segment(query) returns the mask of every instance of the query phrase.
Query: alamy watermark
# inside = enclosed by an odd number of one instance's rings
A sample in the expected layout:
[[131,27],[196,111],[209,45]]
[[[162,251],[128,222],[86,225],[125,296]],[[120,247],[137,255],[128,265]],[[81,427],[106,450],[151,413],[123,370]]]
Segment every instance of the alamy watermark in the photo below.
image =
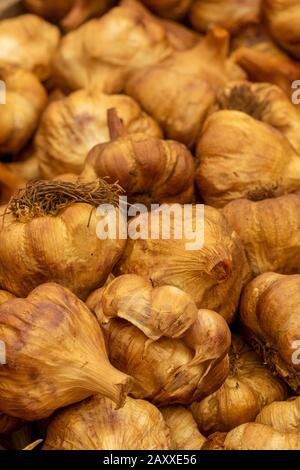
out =
[[4,342],[5,341],[0,340],[0,365],[5,365],[6,363],[6,346]]
[[6,85],[4,81],[0,80],[0,105],[6,104]]
[[293,104],[298,105],[300,104],[300,80],[295,80],[294,82],[293,80],[291,87],[294,91],[292,92],[291,99]]

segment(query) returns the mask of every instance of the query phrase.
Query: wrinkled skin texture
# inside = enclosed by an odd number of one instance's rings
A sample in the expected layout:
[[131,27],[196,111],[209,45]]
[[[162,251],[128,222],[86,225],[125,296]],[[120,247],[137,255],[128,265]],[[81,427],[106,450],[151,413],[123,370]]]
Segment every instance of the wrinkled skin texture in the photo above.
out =
[[137,132],[142,132],[149,136],[158,137],[162,136],[161,130],[154,120],[145,114],[136,102],[131,98],[124,95],[106,95],[101,93],[84,90],[80,90],[64,98],[50,104],[43,115],[40,125],[35,138],[35,143],[42,174],[45,178],[50,179],[64,173],[73,173],[78,174],[82,171],[87,154],[96,144],[109,141],[109,130],[107,124],[107,110],[115,107],[128,133]]
[[[102,219],[96,218],[96,209],[87,204],[77,203],[62,210],[55,216],[36,217],[25,222],[17,220],[12,214],[6,214],[0,227],[0,288],[7,290],[21,297],[28,295],[31,290],[42,283],[54,281],[68,288],[80,297],[85,298],[93,290],[103,284],[123,251],[126,240],[102,240],[97,237],[96,231],[97,223]],[[118,217],[118,223],[122,223]]]
[[[190,214],[185,213],[187,223],[195,233],[188,235],[181,236],[182,240],[174,239],[174,234],[178,233],[182,234],[182,215],[179,207],[175,205],[174,209],[175,217],[171,216],[170,240],[162,239],[162,226],[155,214],[143,213],[129,223],[129,231],[136,227],[141,226],[144,239],[128,240],[127,246],[123,256],[117,268],[118,274],[135,273],[150,279],[154,286],[173,285],[189,293],[199,308],[205,308],[217,311],[229,322],[233,321],[242,287],[249,278],[249,268],[242,244],[236,233],[230,228],[224,217],[215,209],[204,205],[204,228],[201,224],[202,215],[197,213],[194,205]],[[162,208],[163,213],[167,216],[172,207],[168,206]],[[157,238],[151,240],[150,231],[154,233]],[[200,223],[196,230],[196,222]],[[204,235],[204,243],[201,247]]]
[[74,90],[82,88],[94,88],[107,93],[118,93],[123,90],[129,73],[137,68],[162,61],[173,52],[173,48],[170,44],[164,28],[155,18],[146,11],[142,13],[139,9],[134,9],[128,6],[119,6],[112,9],[100,18],[88,22],[75,31],[68,34],[62,39],[55,61],[55,72],[60,83],[68,89]]
[[197,422],[200,430],[206,435],[210,434],[217,431],[228,431],[243,423],[253,421],[261,409],[266,405],[276,400],[284,399],[287,394],[286,388],[263,364],[259,357],[244,343],[240,337],[234,335],[230,352],[230,372],[228,377],[220,389],[200,402],[192,404],[191,408],[193,415]]
[[200,450],[206,440],[206,438],[200,433],[196,423],[190,411],[188,411],[184,406],[172,406],[163,408],[160,410],[170,430],[174,450]]
[[68,290],[54,283],[49,283],[40,286],[31,292],[26,299],[12,299],[0,305],[0,335],[6,346],[7,363],[0,368],[0,379],[1,411],[26,420],[37,420],[50,416],[56,409],[71,404],[98,393],[111,398],[117,405],[122,406],[129,384],[129,378],[112,367],[108,361],[103,337],[95,318],[83,302]]
[[229,223],[233,227],[240,237],[243,242],[249,263],[254,276],[267,272],[276,272],[286,274],[295,274],[300,272],[300,223],[299,219],[300,207],[300,196],[296,194],[291,194],[280,197],[256,202],[243,199],[233,201],[224,207],[223,212]]
[[300,14],[300,5],[298,0],[264,0],[263,2],[265,18],[266,18],[269,30],[271,34],[281,47],[285,49],[297,59],[300,59],[300,32],[299,28]]
[[[107,341],[110,360],[115,367],[134,378],[134,385],[131,392],[135,398],[146,398],[158,405],[167,405],[175,403],[188,404],[207,395],[209,391],[218,389],[228,374],[227,352],[230,345],[230,330],[222,317],[213,311],[205,310],[198,310],[190,296],[177,288],[170,286],[152,287],[152,283],[139,276],[133,275],[119,276],[104,289],[93,294],[86,302],[96,315],[103,329]],[[220,368],[215,375],[215,366],[222,368],[222,374]]]
[[197,30],[204,32],[208,30],[213,25],[217,25],[223,27],[232,33],[235,33],[249,23],[259,23],[260,19],[260,0],[245,0],[241,2],[241,0],[195,0],[192,4],[189,15],[192,26]]
[[116,410],[115,404],[109,399],[97,395],[93,397],[59,412],[53,419],[48,428],[47,437],[42,450],[167,450],[172,448],[168,429],[159,410],[154,405],[142,400],[135,400],[128,397],[123,407]]
[[300,428],[300,397],[293,397],[285,401],[276,401],[264,407],[257,417],[255,421],[259,423],[267,425],[280,432],[299,432]]
[[245,289],[242,296],[240,310],[240,319],[243,333],[269,367],[286,381],[294,391],[299,392],[299,374],[300,366],[297,362],[297,352],[299,336],[299,307],[300,275],[284,275],[273,273],[265,273],[254,279]]
[[300,114],[281,90],[274,85],[262,84],[255,84],[236,82],[225,88],[218,98],[219,110],[211,114],[205,122],[197,147],[197,155],[199,164],[196,177],[198,186],[205,203],[218,207],[222,207],[227,203],[235,199],[244,198],[252,200],[259,200],[281,195],[288,192],[294,192],[300,189],[300,143],[299,136]]
[[39,122],[40,116],[46,105],[47,101],[47,94],[37,78],[31,73],[6,64],[0,61],[0,80],[4,81],[6,88],[6,104],[1,104],[0,125],[0,159],[2,154],[15,154],[20,151],[32,136]]
[[58,45],[60,38],[59,29],[55,26],[34,15],[28,14],[0,21],[0,61],[23,68],[34,73],[41,80],[46,80],[50,75],[53,57]]
[[157,14],[161,16],[178,20],[184,17],[188,11],[192,3],[192,0],[142,0],[143,3]]

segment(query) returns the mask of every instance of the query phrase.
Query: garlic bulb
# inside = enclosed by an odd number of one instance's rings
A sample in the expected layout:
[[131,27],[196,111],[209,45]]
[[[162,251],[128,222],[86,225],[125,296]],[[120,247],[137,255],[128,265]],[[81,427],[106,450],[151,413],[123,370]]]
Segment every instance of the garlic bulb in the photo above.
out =
[[42,80],[46,80],[50,75],[53,57],[60,39],[60,34],[57,27],[34,15],[28,14],[0,21],[0,61],[13,65],[32,72]]
[[88,154],[84,169],[81,175],[81,180],[92,181],[96,178],[105,177],[112,183],[118,182],[134,202],[140,201],[147,204],[161,202],[172,202],[189,203],[194,201],[194,163],[192,155],[184,145],[175,141],[166,141],[153,137],[139,129],[130,135],[126,131],[114,108],[108,111],[108,126],[112,140],[108,143],[95,146]]
[[194,28],[202,32],[206,31],[213,25],[217,25],[223,27],[229,31],[235,33],[249,23],[259,23],[260,19],[260,0],[245,0],[241,2],[240,0],[195,0],[192,4],[191,9],[189,14],[190,20]]
[[170,286],[152,287],[151,281],[136,275],[126,275],[118,277],[105,288],[95,293],[88,299],[87,304],[96,315],[103,329],[107,342],[110,359],[113,365],[135,379],[131,392],[135,398],[146,398],[159,405],[167,405],[175,403],[188,404],[195,400],[200,399],[220,387],[228,373],[227,353],[230,343],[230,331],[224,319],[218,314],[209,310],[198,310],[190,296],[176,287]]
[[300,286],[300,275],[283,275],[275,273],[265,273],[254,279],[245,289],[242,296],[240,311],[240,319],[244,335],[257,351],[269,367],[286,381],[294,391],[299,391],[299,342],[300,334],[298,293]]
[[126,84],[126,93],[135,98],[141,105],[162,127],[167,137],[182,142],[188,146],[192,146],[195,142],[200,131],[204,120],[209,109],[219,88],[225,85],[227,79],[226,60],[228,52],[228,33],[224,30],[215,28],[192,49],[181,52],[176,52],[170,57],[162,62],[141,69],[131,74],[131,78]]
[[300,75],[300,64],[296,61],[291,59],[285,52],[275,45],[261,25],[256,25],[243,29],[233,41],[233,52],[231,56],[232,60],[246,71],[250,80],[255,81],[272,83],[282,88],[290,98],[291,93],[291,84],[294,80],[298,80]]
[[299,29],[300,13],[300,5],[298,0],[264,0],[263,4],[264,8],[264,14],[270,33],[279,45],[285,49],[295,57],[295,58],[300,59],[300,33]]
[[99,395],[96,395],[78,404],[71,406],[59,412],[52,420],[48,428],[47,435],[43,450],[167,450],[171,448],[171,443],[168,429],[159,410],[154,405],[142,400],[135,400],[128,397],[122,409],[117,409],[112,401]]
[[300,272],[300,223],[299,219],[300,203],[300,196],[296,194],[290,194],[280,197],[254,202],[243,199],[233,201],[224,207],[223,212],[229,223],[233,227],[240,237],[243,242],[248,260],[254,276],[267,272],[276,272],[286,274],[294,274]]
[[[22,149],[32,136],[38,124],[40,116],[47,103],[47,96],[43,87],[35,76],[29,72],[17,68],[0,62],[0,79],[4,82],[6,87],[5,98],[5,103],[0,104],[1,108],[0,121],[0,156],[9,153],[14,154],[18,152]],[[0,42],[1,40],[1,31],[0,33]]]
[[[233,320],[237,307],[242,286],[249,280],[249,268],[241,241],[237,235],[230,227],[219,211],[209,206],[204,206],[204,218],[198,214],[196,206],[192,206],[190,212],[185,213],[186,223],[192,227],[194,232],[189,234],[182,229],[182,218],[181,205],[165,205],[157,212],[149,212],[138,215],[129,225],[129,233],[132,227],[141,227],[143,235],[141,239],[132,239],[128,240],[125,252],[117,268],[118,273],[122,274],[135,273],[150,279],[154,286],[172,285],[189,293],[199,308],[205,308],[217,311],[229,322]],[[163,233],[163,226],[157,216],[159,213],[166,217],[170,217],[170,239],[165,239]],[[180,239],[176,239],[177,234],[181,235]]]
[[158,137],[162,136],[161,130],[155,121],[142,111],[139,105],[131,98],[124,95],[106,95],[101,93],[84,90],[80,90],[62,99],[52,102],[45,111],[35,138],[35,143],[42,173],[45,178],[50,179],[60,174],[69,172],[78,174],[82,171],[87,153],[96,145],[109,140],[109,130],[107,124],[107,109],[116,108],[128,132],[142,132],[149,136]]
[[184,17],[188,11],[191,5],[193,0],[141,0],[144,4],[155,12],[155,13],[164,17],[175,19],[180,19]]
[[256,418],[256,422],[267,425],[278,431],[283,432],[299,432],[300,428],[300,397],[293,397],[285,401],[276,401],[264,407],[261,411]]
[[145,10],[142,14],[140,8],[132,8],[125,5],[113,8],[99,19],[91,20],[73,32],[66,35],[62,40],[55,59],[55,73],[60,82],[69,89],[74,90],[82,88],[94,88],[107,93],[117,93],[123,90],[128,74],[131,70],[161,61],[170,55],[173,50],[169,42],[163,26]]
[[206,440],[206,438],[200,433],[196,423],[190,411],[181,406],[164,407],[160,410],[170,430],[172,442],[175,450],[200,450]]
[[55,281],[68,288],[80,297],[85,298],[93,290],[103,284],[121,255],[126,243],[120,236],[121,228],[125,228],[123,219],[118,209],[111,216],[116,215],[116,239],[102,239],[97,236],[97,225],[101,220],[96,214],[96,207],[102,203],[118,203],[118,192],[104,181],[95,181],[87,185],[60,181],[48,182],[40,181],[29,185],[21,194],[17,194],[6,209],[6,213],[0,226],[0,288],[19,296],[26,296],[35,287],[44,282]]
[[205,203],[220,207],[235,199],[242,198],[253,200],[258,200],[290,192],[294,192],[300,189],[300,145],[299,135],[300,115],[285,94],[276,86],[265,84],[252,84],[244,82],[230,84],[218,97],[219,110],[211,114],[205,122],[197,147],[198,166],[197,177],[198,186]]
[[197,45],[202,36],[193,30],[186,27],[182,24],[175,21],[170,20],[161,18],[160,23],[164,28],[170,44],[175,50],[182,51],[190,49]]
[[13,416],[28,420],[37,420],[51,415],[56,409],[79,401],[93,394],[100,393],[110,398],[119,406],[123,404],[129,384],[129,378],[112,367],[108,361],[103,337],[95,319],[87,307],[70,291],[54,283],[39,285],[26,299],[12,299],[0,305],[0,338],[6,345],[7,364],[0,366],[0,393],[1,399],[0,410]]
[[192,413],[198,424],[200,431],[207,435],[217,431],[228,431],[241,424],[248,422],[253,421],[261,409],[266,405],[276,400],[285,399],[287,392],[285,386],[263,365],[256,353],[251,350],[238,336],[233,336],[232,345],[230,352],[230,369],[229,376],[219,390],[207,397],[199,403],[193,403],[191,407]]
[[9,300],[15,297],[14,295],[6,291],[2,290],[0,290],[0,305],[8,300]]

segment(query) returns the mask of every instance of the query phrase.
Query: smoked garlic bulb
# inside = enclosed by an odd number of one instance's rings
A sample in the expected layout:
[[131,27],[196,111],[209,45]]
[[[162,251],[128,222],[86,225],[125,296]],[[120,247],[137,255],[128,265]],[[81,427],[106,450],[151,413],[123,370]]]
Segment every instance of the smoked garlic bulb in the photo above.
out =
[[47,435],[43,450],[166,450],[171,449],[171,442],[168,428],[159,410],[153,405],[146,401],[133,399],[128,397],[123,407],[118,410],[112,401],[99,395],[96,395],[78,404],[71,406],[59,412],[51,421],[47,431]]
[[143,398],[151,400],[157,405],[188,404],[207,395],[221,386],[228,373],[227,351],[230,345],[230,331],[224,319],[218,313],[208,310],[198,310],[191,297],[180,289],[170,286],[153,287],[149,280],[133,274],[118,277],[103,289],[92,294],[87,303],[98,319],[106,338],[110,360],[115,367],[134,378],[131,394],[136,398]]
[[300,115],[287,96],[277,86],[266,84],[253,84],[245,82],[239,82],[228,85],[218,97],[219,109],[208,117],[204,125],[197,147],[198,166],[197,177],[198,186],[205,203],[218,207],[222,207],[227,203],[235,199],[244,198],[252,200],[259,200],[289,192],[300,190],[300,141],[299,137]]
[[300,14],[300,4],[298,0],[263,0],[264,13],[270,33],[279,45],[293,55],[295,58],[300,59],[300,32],[299,28]]
[[97,225],[101,220],[96,214],[96,206],[102,203],[118,202],[118,197],[106,182],[95,181],[86,185],[59,181],[51,182],[40,181],[29,185],[21,194],[17,194],[8,207],[0,225],[0,289],[7,290],[18,296],[23,297],[29,294],[32,289],[44,282],[55,281],[68,288],[80,297],[86,298],[91,291],[103,284],[121,255],[127,241],[119,237],[119,228],[124,222],[117,208],[116,213],[117,233],[116,239],[102,239],[97,236]]
[[60,39],[59,29],[55,26],[34,15],[28,14],[0,21],[0,61],[13,65],[32,72],[41,80],[46,80],[50,75],[53,57]]
[[195,0],[192,4],[191,9],[189,14],[190,20],[194,28],[202,32],[206,31],[213,25],[217,25],[223,27],[232,33],[236,32],[249,23],[259,23],[260,19],[260,6],[261,0],[234,0]]
[[193,417],[190,411],[188,411],[184,406],[172,406],[163,408],[160,410],[170,430],[172,442],[175,450],[200,450],[207,439],[201,434]]
[[193,0],[142,0],[143,3],[157,14],[161,16],[178,20],[184,17],[188,11],[191,5]]
[[103,337],[96,320],[84,303],[68,290],[54,283],[48,283],[37,287],[26,299],[16,298],[0,304],[0,337],[6,346],[6,364],[0,367],[0,411],[30,421],[48,417],[58,408],[80,401],[89,396],[99,393],[111,399],[119,406],[123,404],[130,382],[127,376],[112,367],[108,360]]
[[81,180],[90,181],[100,177],[108,177],[108,181],[112,183],[118,182],[122,187],[131,200],[142,202],[147,204],[161,202],[179,202],[183,204],[193,202],[194,196],[194,163],[192,155],[184,145],[175,141],[166,141],[150,135],[138,129],[135,133],[127,134],[126,130],[118,116],[115,109],[111,109],[108,114],[108,127],[110,131],[111,142],[95,146],[88,154],[84,169],[81,175]]
[[287,382],[293,390],[299,392],[300,363],[299,358],[299,342],[300,334],[299,309],[300,275],[283,275],[275,273],[265,273],[254,279],[245,289],[242,296],[240,311],[240,318],[243,334],[270,368]]
[[131,98],[124,95],[106,95],[101,93],[84,90],[80,90],[66,97],[51,103],[44,113],[35,138],[35,143],[42,173],[45,178],[50,179],[60,174],[67,173],[74,173],[78,174],[82,171],[87,154],[95,145],[109,141],[109,130],[107,124],[107,109],[116,108],[120,117],[123,121],[126,129],[129,133],[136,132],[141,132],[154,137],[161,137],[161,131],[155,121],[142,111],[139,105]]
[[21,69],[0,62],[0,78],[5,84],[6,89],[5,94],[5,103],[0,104],[1,108],[0,121],[0,159],[2,154],[15,154],[22,149],[32,136],[38,124],[41,114],[47,103],[47,94],[37,78],[31,73]]
[[[186,209],[184,214],[186,222],[192,229],[192,233],[186,233],[182,225],[183,207],[176,205],[165,205],[158,211],[142,213],[129,223],[129,234],[136,227],[141,227],[143,236],[137,240],[129,239],[123,256],[118,266],[119,274],[136,273],[151,280],[154,286],[172,285],[189,293],[199,308],[205,308],[217,311],[229,322],[233,321],[242,288],[249,278],[249,268],[241,241],[237,235],[228,224],[224,216],[217,210],[208,206],[202,206],[204,213],[198,211],[197,206],[192,206],[190,212]],[[170,239],[165,239],[163,233],[164,228],[160,221],[159,214],[170,220]],[[155,233],[155,239],[151,234]]]
[[161,61],[170,55],[173,50],[168,40],[164,27],[147,11],[141,12],[140,8],[133,8],[125,5],[116,7],[98,19],[91,20],[73,32],[69,33],[62,40],[55,61],[56,74],[60,82],[69,89],[74,90],[82,88],[94,88],[107,93],[117,93],[123,90],[128,74],[131,70]]
[[231,349],[229,354],[230,360],[230,369],[229,376],[219,390],[207,397],[199,403],[192,404],[191,408],[193,415],[197,422],[200,430],[206,435],[210,434],[217,431],[228,431],[241,424],[248,422],[253,421],[261,409],[266,405],[276,400],[285,399],[287,391],[285,387],[265,366],[255,352],[250,349],[239,336],[234,336]]
[[300,222],[299,218],[300,208],[300,195],[294,194],[290,194],[280,197],[254,202],[244,199],[233,201],[224,207],[223,212],[229,223],[233,227],[240,237],[243,242],[252,272],[255,276],[267,272],[276,272],[286,274],[291,274],[300,273]]
[[276,401],[269,405],[265,406],[256,418],[256,422],[270,426],[274,429],[281,432],[300,432],[300,397],[293,397],[286,401]]

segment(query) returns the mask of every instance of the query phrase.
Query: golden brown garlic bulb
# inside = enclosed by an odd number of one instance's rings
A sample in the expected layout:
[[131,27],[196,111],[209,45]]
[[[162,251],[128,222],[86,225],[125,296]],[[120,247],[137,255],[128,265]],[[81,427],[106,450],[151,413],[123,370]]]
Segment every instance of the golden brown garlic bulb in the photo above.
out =
[[285,401],[276,401],[264,407],[261,411],[256,418],[256,422],[267,425],[278,431],[283,432],[300,432],[300,397],[293,397]]
[[264,13],[270,33],[279,45],[286,50],[297,59],[300,59],[300,31],[299,27],[300,15],[300,5],[298,0],[263,0]]
[[228,50],[228,33],[224,30],[215,28],[193,48],[187,51],[177,52],[163,62],[146,67],[133,73],[125,88],[127,93],[135,98],[141,105],[161,126],[165,132],[167,137],[182,142],[188,146],[192,146],[196,140],[208,111],[214,100],[215,94],[219,88],[224,86],[230,74],[226,67],[226,61]]
[[254,279],[245,289],[242,296],[240,311],[240,319],[244,335],[269,367],[289,384],[293,390],[299,392],[299,372],[300,368],[299,353],[300,326],[299,319],[299,307],[300,275],[284,275],[273,273],[265,273]]
[[[241,241],[218,210],[208,206],[204,206],[204,221],[196,206],[192,206],[190,212],[185,212],[186,222],[194,232],[188,234],[182,227],[182,207],[177,205],[164,205],[159,212],[146,213],[137,216],[129,225],[129,234],[133,227],[142,227],[143,237],[137,240],[129,239],[123,256],[117,268],[120,274],[136,273],[151,280],[154,286],[172,285],[189,293],[199,308],[205,308],[217,311],[229,322],[233,320],[237,307],[240,294],[242,287],[249,278],[249,268]],[[158,219],[158,213],[170,218],[170,239],[165,239],[163,233],[164,228]],[[150,233],[155,233],[155,239]]]
[[28,10],[51,21],[60,22],[61,26],[66,30],[71,30],[77,28],[82,23],[91,17],[94,16],[103,14],[112,4],[114,0],[37,0],[24,0],[25,5]]
[[242,198],[253,200],[259,200],[290,192],[294,192],[300,189],[300,144],[299,135],[300,115],[285,94],[277,86],[266,84],[253,84],[245,82],[237,82],[227,86],[219,96],[218,101],[219,109],[208,117],[204,125],[197,147],[197,155],[199,164],[197,172],[197,183],[202,196],[205,202],[216,207],[221,207],[232,200]]
[[117,93],[123,90],[129,72],[137,68],[158,62],[169,56],[173,50],[168,40],[164,27],[149,13],[145,9],[135,8],[126,5],[113,8],[99,19],[91,20],[73,32],[66,35],[62,40],[55,61],[55,70],[59,80],[67,88],[73,90],[84,88],[94,88],[107,93]]
[[230,353],[230,369],[229,376],[219,390],[207,397],[199,403],[192,404],[191,408],[193,415],[197,422],[200,430],[206,435],[210,434],[217,431],[228,431],[241,424],[248,422],[253,421],[261,409],[266,405],[276,400],[285,399],[287,392],[285,386],[267,369],[255,352],[250,349],[239,336],[234,336],[232,342]]
[[89,152],[81,178],[88,181],[101,177],[107,177],[111,183],[118,182],[134,202],[139,201],[147,204],[159,202],[172,202],[189,203],[194,201],[194,163],[192,155],[184,145],[175,141],[167,141],[151,136],[147,133],[137,129],[136,133],[128,134],[117,114],[115,108],[108,111],[108,126],[112,140],[108,143],[97,145]]
[[197,33],[193,30],[186,27],[182,24],[175,21],[170,20],[161,18],[160,23],[164,28],[171,46],[176,50],[181,51],[191,49],[196,46],[200,39],[201,39],[201,35]]
[[58,28],[37,16],[29,14],[25,14],[17,17],[7,19],[0,21],[0,60],[5,63],[17,66],[23,69],[30,71],[43,81],[47,79],[50,75],[53,57],[60,39],[60,34]]
[[294,80],[298,80],[300,75],[300,64],[291,58],[272,41],[264,29],[260,26],[256,25],[243,29],[233,41],[233,46],[234,50],[231,56],[232,60],[246,71],[250,80],[260,82],[267,82],[275,84],[284,90],[286,94],[290,97],[291,93],[291,84]]
[[96,232],[98,223],[102,219],[97,217],[95,205],[112,202],[108,199],[117,197],[106,182],[93,182],[89,185],[81,185],[76,183],[52,182],[45,182],[41,181],[32,184],[12,201],[8,208],[0,226],[0,289],[7,290],[21,297],[28,295],[31,290],[42,283],[54,281],[68,288],[80,297],[86,298],[90,292],[104,283],[123,251],[126,241],[119,238],[119,227],[124,223],[117,208],[116,217],[117,228],[116,239],[99,239]]
[[123,404],[129,384],[129,377],[113,368],[108,361],[103,337],[96,320],[84,303],[68,290],[53,282],[36,287],[26,299],[12,299],[0,305],[0,336],[6,347],[6,364],[0,367],[0,393],[1,399],[0,410],[13,416],[31,421],[49,416],[58,408],[77,402],[94,394],[100,393],[110,398],[119,406]]
[[280,197],[254,202],[243,199],[233,201],[224,207],[223,212],[229,223],[233,227],[240,237],[243,242],[248,260],[252,271],[255,276],[267,272],[276,272],[286,274],[294,274],[300,272],[300,222],[299,218],[300,208],[300,196],[296,194],[290,194]]
[[173,444],[173,449],[178,450],[200,450],[207,439],[201,434],[193,417],[190,411],[188,411],[184,406],[172,406],[163,408],[160,410],[170,430],[171,437]]
[[32,136],[38,124],[40,116],[47,103],[47,94],[37,78],[31,73],[21,69],[0,62],[0,78],[5,84],[5,103],[0,104],[1,108],[0,121],[0,157],[4,154],[14,154],[18,152],[22,149]]
[[35,143],[42,173],[45,178],[50,179],[60,174],[71,172],[78,174],[82,171],[87,154],[95,145],[109,141],[109,130],[107,124],[107,109],[116,108],[128,133],[142,132],[149,136],[158,137],[162,136],[161,130],[155,121],[142,111],[139,105],[130,97],[123,95],[106,95],[101,93],[84,90],[80,90],[64,98],[50,104],[44,113],[35,138]]
[[184,17],[188,11],[192,3],[192,0],[142,0],[143,3],[157,14],[161,16],[178,20]]
[[245,0],[241,2],[241,0],[195,0],[192,4],[189,15],[193,27],[197,30],[203,32],[207,31],[212,25],[217,25],[222,27],[233,33],[235,33],[249,23],[259,23],[260,19],[260,6],[261,0]]
[[180,289],[170,286],[152,287],[151,281],[136,275],[125,275],[118,277],[105,288],[92,295],[87,303],[97,316],[106,337],[110,360],[118,368],[134,378],[134,382],[131,392],[135,398],[146,398],[159,405],[167,405],[177,403],[188,404],[207,395],[221,386],[228,373],[227,351],[230,345],[230,331],[224,319],[218,313],[208,310],[198,310],[191,297]]
[[154,405],[142,400],[135,400],[128,397],[122,409],[117,409],[112,401],[99,395],[96,395],[78,404],[71,406],[59,412],[53,419],[48,428],[47,437],[42,450],[167,450],[172,448],[168,429],[160,412]]

